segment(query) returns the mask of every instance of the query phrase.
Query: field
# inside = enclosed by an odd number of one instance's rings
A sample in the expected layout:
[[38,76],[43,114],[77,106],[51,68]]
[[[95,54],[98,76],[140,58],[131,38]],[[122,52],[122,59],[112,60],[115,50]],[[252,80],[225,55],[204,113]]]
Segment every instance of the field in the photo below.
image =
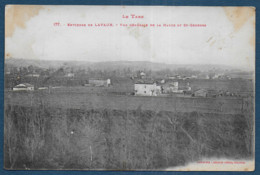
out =
[[30,92],[19,92],[5,91],[5,138],[4,145],[5,153],[4,157],[6,169],[92,169],[129,170],[154,169],[161,170],[171,167],[179,166],[205,158],[253,159],[254,153],[254,134],[253,123],[254,119],[252,98],[225,97],[221,98],[163,97],[139,97],[126,94],[114,93],[113,88],[73,87],[65,87],[56,89]]
[[73,87],[65,88],[67,87],[62,87],[58,89],[52,89],[50,92],[47,90],[31,92],[7,92],[5,98],[5,104],[14,104],[23,106],[28,107],[34,106],[43,105],[47,107],[68,108],[79,109],[106,109],[129,110],[134,110],[138,109],[147,110],[157,111],[188,112],[197,111],[210,113],[215,112],[231,114],[241,114],[244,104],[243,98],[237,97],[210,98],[196,97],[150,97],[127,95],[124,93],[117,93],[111,92],[111,88],[99,87]]
[[190,82],[191,88],[194,89],[199,89],[201,88],[219,90],[227,90],[231,92],[237,93],[250,92],[254,92],[254,82],[253,80],[243,79],[237,79],[225,80],[207,79],[202,79],[198,80],[196,79],[193,79],[189,80],[184,80]]

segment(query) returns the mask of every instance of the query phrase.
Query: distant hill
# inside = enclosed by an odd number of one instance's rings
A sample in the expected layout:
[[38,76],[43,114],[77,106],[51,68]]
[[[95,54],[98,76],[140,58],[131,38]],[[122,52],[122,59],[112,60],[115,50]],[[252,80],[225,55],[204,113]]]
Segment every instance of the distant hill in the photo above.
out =
[[106,70],[125,69],[129,68],[133,70],[151,70],[156,71],[166,69],[172,70],[183,69],[198,70],[203,72],[205,71],[206,72],[211,70],[222,71],[229,70],[233,70],[240,71],[230,66],[222,65],[211,65],[207,64],[203,65],[199,64],[198,65],[172,64],[160,63],[145,61],[121,61],[101,62],[97,62],[77,61],[73,61],[41,60],[37,60],[19,59],[11,58],[5,60],[5,65],[8,67],[27,67],[31,65],[35,67],[37,67],[45,69],[51,68],[70,67],[77,69],[86,69],[91,68],[89,69]]

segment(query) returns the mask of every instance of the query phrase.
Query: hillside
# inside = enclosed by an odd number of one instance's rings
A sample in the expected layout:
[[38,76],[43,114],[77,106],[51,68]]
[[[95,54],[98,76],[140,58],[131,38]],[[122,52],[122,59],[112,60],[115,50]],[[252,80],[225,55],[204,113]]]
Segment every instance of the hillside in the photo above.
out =
[[52,61],[46,60],[38,60],[18,59],[11,58],[5,60],[5,63],[7,67],[27,67],[31,65],[37,67],[46,69],[51,67],[52,68],[58,68],[66,66],[67,67],[81,68],[88,69],[88,68],[102,70],[107,70],[122,69],[129,68],[135,70],[151,70],[156,71],[166,69],[173,70],[185,68],[187,69],[205,71],[213,70],[222,71],[233,69],[236,69],[229,66],[221,65],[206,65],[208,64],[202,65],[200,64],[196,65],[192,65],[172,64],[158,63],[146,61],[118,61],[102,62],[98,62],[76,61],[62,61],[50,60]]

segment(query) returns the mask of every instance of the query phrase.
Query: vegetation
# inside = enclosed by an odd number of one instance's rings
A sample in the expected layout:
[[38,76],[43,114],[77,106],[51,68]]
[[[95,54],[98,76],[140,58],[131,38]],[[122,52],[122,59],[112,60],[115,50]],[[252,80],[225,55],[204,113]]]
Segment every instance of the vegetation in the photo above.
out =
[[223,157],[232,159],[253,158],[253,137],[252,132],[253,124],[247,121],[253,121],[253,115],[201,113],[202,112],[180,112],[158,111],[142,110],[141,106],[135,110],[90,109],[52,108],[41,105],[34,107],[24,107],[12,105],[5,105],[5,120],[4,161],[6,169],[114,169],[118,170],[123,169],[163,169],[185,164],[205,158]]

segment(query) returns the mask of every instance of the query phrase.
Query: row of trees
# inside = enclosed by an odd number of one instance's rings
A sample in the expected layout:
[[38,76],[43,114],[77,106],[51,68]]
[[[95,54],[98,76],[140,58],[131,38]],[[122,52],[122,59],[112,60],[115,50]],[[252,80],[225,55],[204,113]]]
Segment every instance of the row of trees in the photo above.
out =
[[119,67],[112,69],[103,70],[101,69],[88,67],[86,69],[78,67],[70,67],[66,65],[59,68],[50,68],[46,69],[30,65],[31,66],[25,67],[11,67],[7,65],[6,64],[5,73],[7,74],[14,75],[18,75],[22,76],[35,73],[35,74],[39,74],[41,76],[50,76],[54,74],[61,76],[64,76],[69,73],[72,73],[79,77],[81,76],[100,77],[129,77],[138,76],[140,72],[141,71],[145,72],[147,77],[163,77],[168,76],[179,75],[186,76],[197,75],[201,73],[199,70],[193,70],[184,68],[170,69],[163,69],[155,71],[151,69],[144,69],[138,70],[128,67]]
[[253,154],[252,145],[253,136],[249,134],[252,123],[248,123],[246,117],[242,115],[204,114],[195,112],[187,113],[180,113],[157,111],[142,111],[141,106],[136,110],[127,111],[107,109],[94,110],[76,109],[56,109],[47,107],[43,104],[39,106],[31,108],[16,106],[6,106],[5,113],[5,138],[4,142],[5,154],[5,168],[10,169],[16,168],[25,169],[45,168],[50,169],[163,169],[183,165],[189,162],[197,161],[204,157],[223,157],[233,159],[252,158]]

